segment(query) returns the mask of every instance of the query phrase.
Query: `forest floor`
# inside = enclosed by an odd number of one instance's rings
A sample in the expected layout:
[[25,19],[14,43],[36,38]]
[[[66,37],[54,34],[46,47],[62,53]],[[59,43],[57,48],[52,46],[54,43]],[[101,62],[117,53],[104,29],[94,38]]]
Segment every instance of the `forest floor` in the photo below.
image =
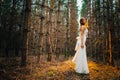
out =
[[40,64],[37,64],[36,61],[36,57],[29,57],[28,64],[26,68],[24,68],[20,67],[20,57],[16,57],[18,58],[10,58],[4,59],[6,58],[0,58],[0,80],[120,80],[120,69],[116,67],[114,67],[100,63],[95,62],[95,61],[89,58],[88,59],[88,64],[90,73],[88,74],[79,74],[74,71],[74,69],[75,65],[71,62],[72,58],[66,59],[52,60],[52,62],[48,62],[46,61],[46,57],[43,59],[42,57]]

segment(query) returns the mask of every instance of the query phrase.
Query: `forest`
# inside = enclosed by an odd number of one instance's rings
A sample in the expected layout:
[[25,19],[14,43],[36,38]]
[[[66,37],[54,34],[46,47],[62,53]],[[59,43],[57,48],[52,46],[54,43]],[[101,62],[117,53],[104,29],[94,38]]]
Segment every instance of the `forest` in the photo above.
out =
[[[120,78],[120,0],[4,0],[0,0],[0,80],[119,80]],[[79,33],[79,16],[84,17],[88,19],[88,36],[86,44],[87,55],[88,65],[90,71],[90,75],[84,75],[76,74],[74,70],[75,65],[71,61],[75,53],[76,38]],[[81,8],[77,5],[79,1],[81,2]]]

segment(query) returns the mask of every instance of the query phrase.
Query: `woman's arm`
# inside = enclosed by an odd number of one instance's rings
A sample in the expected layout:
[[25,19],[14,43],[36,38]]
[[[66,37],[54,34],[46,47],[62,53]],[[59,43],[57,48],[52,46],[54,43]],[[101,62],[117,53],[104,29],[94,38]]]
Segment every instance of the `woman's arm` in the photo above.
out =
[[84,48],[84,33],[85,29],[82,25],[80,29],[81,33],[81,48]]

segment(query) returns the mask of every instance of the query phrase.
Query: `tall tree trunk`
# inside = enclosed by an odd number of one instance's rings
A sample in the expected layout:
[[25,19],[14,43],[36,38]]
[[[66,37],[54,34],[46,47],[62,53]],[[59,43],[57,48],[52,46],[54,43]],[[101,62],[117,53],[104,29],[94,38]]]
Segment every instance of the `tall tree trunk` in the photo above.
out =
[[[17,24],[18,17],[17,18],[18,13],[17,15],[16,5],[16,1],[18,0],[13,0],[12,13],[13,16],[12,17],[13,21],[12,19],[12,24],[10,25],[15,26],[13,25]],[[19,47],[21,46],[18,45],[18,41],[19,40],[15,39],[14,44],[13,42],[15,53],[15,55],[18,56],[19,52]],[[15,20],[16,18],[17,20]],[[15,34],[16,34],[16,33],[15,32]],[[12,33],[12,35],[13,35],[13,34]],[[17,37],[17,36],[16,35],[16,37]],[[13,39],[12,38],[12,40],[13,40]]]
[[[46,27],[45,38],[45,52],[47,55],[48,49],[48,38],[49,34],[48,36],[49,30],[48,28],[50,27],[48,27],[49,25],[49,21],[48,20],[49,16],[48,12],[49,14],[49,10],[50,9],[46,8],[46,22],[45,29]],[[45,0],[47,1],[46,4],[48,7],[48,1],[50,0]]]
[[25,67],[27,62],[28,46],[28,33],[31,22],[30,24],[31,19],[30,21],[31,17],[30,19],[31,15],[30,17],[31,7],[31,0],[25,0],[24,3],[25,7],[24,11],[25,9],[24,15],[24,19],[23,28],[22,41],[22,49],[21,62],[21,66]]
[[108,33],[109,37],[109,48],[110,60],[109,58],[110,65],[113,65],[113,61],[112,50],[112,45],[111,36],[111,32],[110,29]]
[[0,7],[1,9],[2,0],[0,0]]
[[45,5],[44,7],[45,3],[45,0],[42,0],[41,11],[40,19],[41,19],[39,32],[39,39],[38,46],[39,50],[38,48],[39,51],[37,61],[38,64],[40,60],[40,57],[42,49],[42,44],[43,32],[43,23],[45,18],[44,13],[44,9]]
[[1,19],[1,8],[2,0],[0,0],[0,23],[2,26]]
[[60,12],[61,6],[61,2],[62,1],[58,0],[58,4],[57,17],[57,33],[56,31],[57,35],[57,36],[56,40],[57,38],[56,42],[57,40],[56,45],[56,57],[59,58],[60,52],[60,34],[59,36],[60,30]]
[[67,9],[66,13],[67,11],[66,18],[67,23],[66,26],[66,34],[65,47],[65,57],[67,57],[69,53],[68,54],[69,50],[69,9],[70,3],[69,5],[69,0],[68,0],[67,5]]
[[76,19],[77,21],[76,14],[76,0],[71,0],[70,13],[70,52],[71,54],[69,55],[73,55],[74,54],[74,50],[76,41],[77,29],[77,23]]
[[[118,5],[120,10],[120,0],[118,0]],[[119,10],[119,12],[120,12],[120,11]]]
[[47,45],[48,56],[47,60],[50,61],[51,61],[52,57],[52,35],[51,37],[52,33],[52,20],[53,22],[52,17],[53,10],[54,0],[50,0],[50,6],[49,19],[48,31],[47,29],[48,32],[48,36]]
[[110,6],[109,13],[109,19],[108,23],[109,27],[108,25],[109,29],[108,27],[109,30],[108,35],[109,33],[108,37],[109,37],[108,41],[109,39],[109,48],[110,60],[109,58],[110,65],[114,65],[113,58],[113,57],[112,44],[113,46],[112,41],[113,36],[112,35],[111,36],[112,32],[111,30],[114,25],[113,24],[113,20],[112,19],[114,18],[112,14],[113,10],[113,0],[109,0],[109,8]]
[[119,11],[118,13],[119,17],[120,20],[120,0],[118,2],[119,4],[118,5],[119,9],[118,7]]

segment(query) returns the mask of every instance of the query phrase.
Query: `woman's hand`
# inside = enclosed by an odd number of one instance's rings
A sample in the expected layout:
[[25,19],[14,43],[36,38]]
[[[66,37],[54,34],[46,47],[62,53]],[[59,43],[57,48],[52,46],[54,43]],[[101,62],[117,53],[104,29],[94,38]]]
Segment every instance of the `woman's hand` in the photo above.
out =
[[82,43],[81,48],[84,48],[84,44],[83,45]]

